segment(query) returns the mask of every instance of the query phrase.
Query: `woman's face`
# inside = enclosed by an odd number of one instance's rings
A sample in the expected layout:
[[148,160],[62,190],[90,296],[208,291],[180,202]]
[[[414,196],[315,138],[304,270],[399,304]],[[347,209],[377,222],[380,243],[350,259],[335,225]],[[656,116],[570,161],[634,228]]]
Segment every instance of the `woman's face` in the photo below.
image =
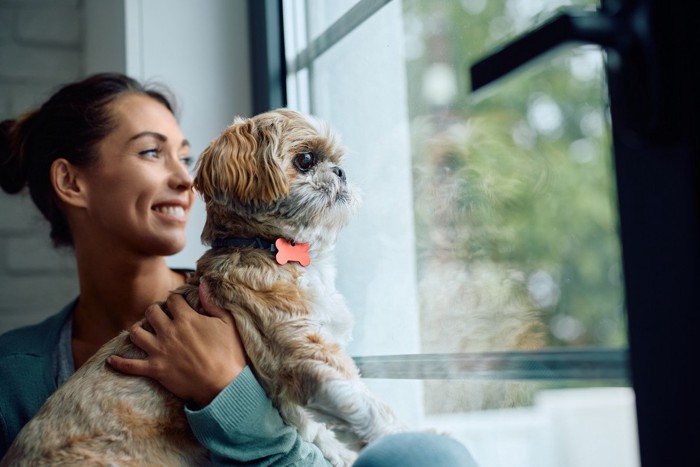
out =
[[115,101],[111,108],[116,127],[99,145],[99,162],[90,168],[87,182],[89,187],[87,204],[92,228],[90,234],[103,236],[118,251],[117,245],[122,245],[131,251],[144,255],[169,255],[178,252],[185,246],[187,221],[193,201],[192,178],[188,169],[190,161],[190,145],[184,137],[174,116],[166,107],[154,99],[141,94],[128,94]]

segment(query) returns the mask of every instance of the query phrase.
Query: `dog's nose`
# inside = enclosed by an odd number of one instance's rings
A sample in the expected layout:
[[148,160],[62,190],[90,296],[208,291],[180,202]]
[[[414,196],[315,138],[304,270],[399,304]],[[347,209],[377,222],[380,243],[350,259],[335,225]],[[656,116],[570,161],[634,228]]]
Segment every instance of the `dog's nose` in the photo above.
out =
[[345,173],[342,168],[338,167],[339,166],[334,166],[332,169],[333,172],[343,181],[347,180],[346,179],[346,177]]

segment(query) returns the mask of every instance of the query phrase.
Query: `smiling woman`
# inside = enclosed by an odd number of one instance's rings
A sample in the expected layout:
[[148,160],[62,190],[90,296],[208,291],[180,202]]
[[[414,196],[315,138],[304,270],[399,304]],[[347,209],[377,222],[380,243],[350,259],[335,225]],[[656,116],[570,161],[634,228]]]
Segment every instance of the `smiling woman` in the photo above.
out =
[[83,85],[77,84],[66,86],[40,108],[25,114],[17,120],[6,120],[0,124],[2,133],[9,143],[0,162],[3,169],[0,175],[0,186],[8,193],[17,193],[27,186],[34,202],[51,225],[51,237],[56,246],[73,245],[71,233],[58,205],[58,199],[51,186],[51,166],[60,157],[76,167],[90,167],[97,162],[98,146],[116,124],[109,107],[119,96],[137,92],[158,103],[172,115],[173,109],[167,97],[158,91],[145,89],[132,80],[100,75],[85,80]]
[[80,236],[79,244],[100,246],[108,239],[113,248],[128,255],[130,249],[149,254],[169,255],[180,251],[185,245],[185,229],[189,211],[193,201],[192,179],[186,166],[190,159],[189,146],[170,110],[146,95],[130,94],[122,97],[110,106],[115,122],[113,131],[98,144],[99,163],[85,168],[73,167],[64,159],[57,162],[63,169],[57,180],[57,193],[67,205],[65,212],[75,236]]

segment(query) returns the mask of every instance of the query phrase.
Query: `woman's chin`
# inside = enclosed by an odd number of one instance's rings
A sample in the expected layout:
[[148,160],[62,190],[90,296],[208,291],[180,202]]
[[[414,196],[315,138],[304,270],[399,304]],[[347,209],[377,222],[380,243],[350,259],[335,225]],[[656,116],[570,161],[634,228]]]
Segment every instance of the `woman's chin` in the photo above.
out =
[[154,255],[163,256],[169,256],[174,255],[180,252],[185,248],[186,242],[184,234],[182,237],[169,238],[165,239],[161,238],[151,244],[151,248],[149,248],[149,253]]

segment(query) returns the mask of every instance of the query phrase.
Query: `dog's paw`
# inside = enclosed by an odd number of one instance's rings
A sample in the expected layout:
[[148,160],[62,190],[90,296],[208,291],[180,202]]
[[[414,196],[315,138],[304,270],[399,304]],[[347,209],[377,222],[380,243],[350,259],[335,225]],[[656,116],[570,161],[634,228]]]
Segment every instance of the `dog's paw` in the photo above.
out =
[[339,450],[334,452],[324,453],[324,457],[335,467],[350,467],[355,461],[357,457],[357,453],[348,449],[344,447]]
[[327,460],[334,466],[343,467],[352,465],[356,459],[357,453],[349,448],[337,438],[335,433],[324,425],[321,425],[323,429],[319,429],[313,441],[319,448]]

